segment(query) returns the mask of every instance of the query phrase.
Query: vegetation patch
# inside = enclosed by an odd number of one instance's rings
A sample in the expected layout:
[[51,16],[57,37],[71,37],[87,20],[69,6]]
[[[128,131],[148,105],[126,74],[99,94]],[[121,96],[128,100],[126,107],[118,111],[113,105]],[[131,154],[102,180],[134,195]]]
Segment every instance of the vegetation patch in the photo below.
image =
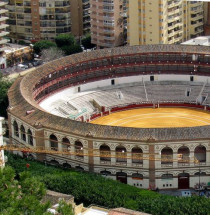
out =
[[19,174],[27,169],[26,164],[30,164],[28,170],[32,176],[39,178],[45,184],[48,189],[67,194],[74,195],[76,203],[82,203],[86,206],[93,204],[99,205],[110,208],[123,207],[130,209],[149,213],[155,215],[167,215],[171,214],[182,215],[210,215],[210,199],[203,197],[199,197],[195,196],[191,197],[178,197],[163,195],[147,190],[140,189],[132,186],[123,184],[117,181],[105,178],[97,174],[81,172],[78,172],[74,170],[67,170],[56,167],[48,166],[36,161],[31,161],[9,154],[7,166],[8,165],[12,166],[18,174]]

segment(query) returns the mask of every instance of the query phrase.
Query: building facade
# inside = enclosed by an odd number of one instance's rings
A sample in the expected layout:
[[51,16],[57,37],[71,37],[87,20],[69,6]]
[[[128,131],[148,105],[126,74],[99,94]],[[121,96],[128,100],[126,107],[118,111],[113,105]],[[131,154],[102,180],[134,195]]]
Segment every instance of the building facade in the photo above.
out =
[[209,2],[207,3],[206,1],[205,6],[205,34],[206,36],[210,36],[210,3]]
[[[106,126],[98,125],[80,121],[72,120],[68,117],[61,117],[41,108],[40,102],[55,93],[68,88],[75,94],[87,90],[100,89],[106,86],[113,87],[113,79],[116,84],[130,84],[145,81],[152,83],[151,88],[157,82],[164,80],[169,84],[167,90],[177,97],[174,101],[170,96],[165,99],[166,90],[157,91],[162,101],[159,105],[177,106],[199,108],[210,111],[210,99],[198,105],[196,101],[197,95],[194,100],[183,101],[181,95],[173,90],[172,85],[173,81],[178,82],[184,81],[187,87],[196,88],[200,85],[197,92],[203,96],[210,94],[210,83],[209,47],[202,46],[152,45],[150,46],[130,46],[93,51],[88,54],[83,53],[66,57],[35,69],[29,74],[16,80],[9,92],[9,98],[8,119],[11,143],[26,146],[30,149],[43,150],[50,152],[49,154],[38,153],[29,155],[40,160],[59,165],[97,173],[141,188],[178,189],[194,188],[199,184],[207,184],[210,180],[210,125],[193,127],[167,128],[141,128]],[[153,107],[153,102],[145,99],[141,104],[137,101],[130,106],[130,108],[143,107]],[[117,111],[124,110],[128,105],[127,101],[124,107],[122,104],[114,107]],[[115,109],[101,112],[99,116],[108,114]],[[98,116],[92,115],[90,119]]]
[[4,50],[4,45],[9,41],[4,37],[6,36],[10,33],[5,29],[9,26],[6,24],[6,20],[9,18],[6,16],[7,11],[8,12],[5,8],[7,4],[5,1],[0,1],[0,69],[2,69],[6,68],[6,60]]
[[123,11],[124,13],[123,6],[123,0],[90,0],[91,10],[90,8],[91,13],[90,18],[91,16],[91,42],[97,46],[99,48],[110,47],[114,47],[123,45],[124,41],[124,35],[123,37],[124,28]]
[[15,41],[23,40],[29,43],[32,41],[44,40],[53,40],[57,35],[62,34],[71,33],[76,36],[81,36],[87,31],[89,27],[88,23],[90,18],[88,19],[89,12],[89,8],[88,1],[62,0],[32,0],[34,1],[26,0],[10,0],[7,7],[9,11],[9,19],[8,23],[10,26],[10,37]]
[[76,36],[82,36],[90,32],[90,0],[70,0],[71,7],[71,11],[72,29],[72,34]]
[[128,3],[128,44],[130,45],[153,44],[171,44],[180,43],[191,38],[199,36],[203,34],[204,17],[203,12],[203,2],[194,1],[170,0],[155,1],[149,0],[129,0]]

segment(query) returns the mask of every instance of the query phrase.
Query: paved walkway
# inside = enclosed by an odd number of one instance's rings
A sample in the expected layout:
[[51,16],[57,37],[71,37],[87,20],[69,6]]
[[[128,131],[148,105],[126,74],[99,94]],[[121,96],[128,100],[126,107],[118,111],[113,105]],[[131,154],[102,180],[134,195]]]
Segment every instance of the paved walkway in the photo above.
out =
[[10,80],[14,80],[19,76],[23,76],[32,71],[36,69],[34,67],[29,69],[28,69],[18,72],[11,74],[7,76]]

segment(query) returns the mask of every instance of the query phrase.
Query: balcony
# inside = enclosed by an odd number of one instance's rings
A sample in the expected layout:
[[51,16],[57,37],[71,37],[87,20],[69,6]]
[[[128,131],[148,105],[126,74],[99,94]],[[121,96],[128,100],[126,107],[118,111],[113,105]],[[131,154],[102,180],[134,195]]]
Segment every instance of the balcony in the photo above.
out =
[[6,43],[10,41],[6,39],[2,39],[2,41],[0,38],[0,43],[1,45]]
[[116,32],[112,29],[104,29],[103,32],[106,33],[113,33]]
[[10,26],[6,24],[5,24],[0,24],[0,29],[4,29],[8,27]]
[[191,17],[192,22],[193,21],[196,21],[200,19],[203,19],[203,15],[198,15],[194,17]]
[[108,23],[104,22],[103,25],[106,26],[114,27],[114,23]]
[[103,8],[103,11],[107,13],[114,13],[114,9],[109,9]]
[[114,16],[103,16],[103,19],[109,21],[114,21]]
[[2,31],[1,33],[0,31],[0,37],[3,37],[9,34],[9,32]]
[[105,0],[103,2],[104,7],[105,6],[114,6],[114,2]]
[[104,36],[104,38],[103,36],[104,40],[114,41],[115,39],[115,37],[113,36],[109,36],[111,37]]
[[7,2],[0,2],[0,7],[3,6],[7,5]]
[[4,9],[0,9],[0,14],[4,14],[8,12],[8,10]]

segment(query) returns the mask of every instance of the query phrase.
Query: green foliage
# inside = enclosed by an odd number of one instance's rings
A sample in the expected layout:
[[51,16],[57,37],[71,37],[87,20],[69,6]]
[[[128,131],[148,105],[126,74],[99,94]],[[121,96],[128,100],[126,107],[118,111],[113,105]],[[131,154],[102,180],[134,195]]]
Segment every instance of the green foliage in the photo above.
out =
[[12,82],[7,79],[3,78],[2,74],[0,72],[0,108],[1,106],[0,111],[0,116],[2,116],[6,118],[7,118],[7,114],[6,110],[9,104],[7,94],[8,89],[9,89],[12,83]]
[[40,54],[41,51],[45,49],[48,49],[52,47],[56,47],[56,44],[53,42],[45,40],[41,40],[43,41],[36,42],[33,47],[34,51],[36,54]]
[[89,34],[85,35],[85,36],[82,40],[81,42],[85,49],[90,49],[95,47],[95,45],[91,43],[91,36],[92,35]]
[[55,41],[57,45],[59,48],[65,46],[71,46],[75,44],[76,42],[76,41],[73,35],[69,34],[62,34],[58,35],[55,39]]
[[20,181],[15,180],[15,171],[10,167],[6,167],[2,170],[0,170],[0,214],[11,215],[17,214],[18,215],[26,214],[27,215],[35,215],[48,214],[46,212],[49,207],[49,203],[42,204],[40,201],[45,193],[45,189],[44,184],[39,181],[35,177],[31,177],[30,173],[26,172],[22,172],[20,175]]
[[76,44],[72,45],[68,46],[68,45],[61,47],[62,51],[66,54],[64,55],[69,55],[82,52],[83,51],[80,45]]
[[30,163],[30,167],[29,170],[32,175],[37,177],[50,189],[55,191],[73,195],[77,203],[82,203],[86,206],[93,204],[104,206],[109,208],[122,207],[145,212],[155,215],[167,215],[171,214],[176,215],[210,215],[210,199],[195,196],[190,198],[182,197],[176,197],[164,195],[161,195],[152,191],[144,190],[115,181],[108,179],[96,174],[79,172],[72,170],[65,170],[53,167],[48,167],[41,163],[33,161],[28,161],[15,156],[8,156],[8,164],[14,167],[17,172],[21,172],[25,170],[26,163]]
[[72,210],[72,205],[69,205],[63,200],[59,202],[58,212],[62,214],[63,215],[74,215],[73,208]]
[[20,40],[19,39],[18,44],[23,45],[28,45],[24,40]]

